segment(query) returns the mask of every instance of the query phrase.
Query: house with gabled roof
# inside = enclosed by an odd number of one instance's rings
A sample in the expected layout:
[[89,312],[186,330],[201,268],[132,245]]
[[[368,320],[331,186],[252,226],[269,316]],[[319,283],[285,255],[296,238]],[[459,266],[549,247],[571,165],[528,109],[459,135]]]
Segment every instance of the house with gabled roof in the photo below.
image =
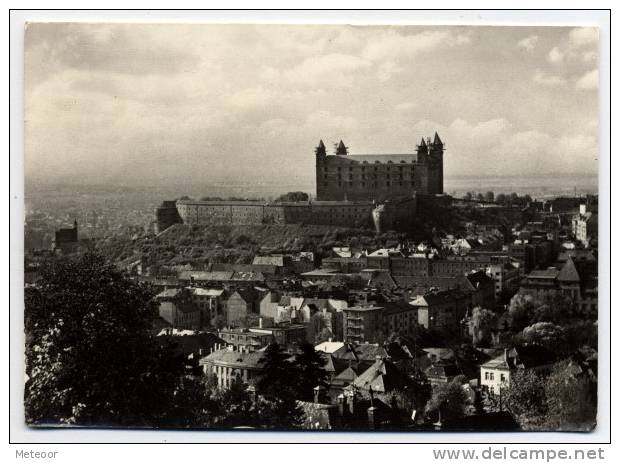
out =
[[541,371],[547,371],[551,369],[556,359],[554,354],[544,347],[537,345],[526,345],[515,347],[511,349],[505,349],[503,353],[491,359],[480,367],[480,383],[483,388],[494,394],[498,394],[501,389],[509,386],[511,375],[518,371],[530,370]]

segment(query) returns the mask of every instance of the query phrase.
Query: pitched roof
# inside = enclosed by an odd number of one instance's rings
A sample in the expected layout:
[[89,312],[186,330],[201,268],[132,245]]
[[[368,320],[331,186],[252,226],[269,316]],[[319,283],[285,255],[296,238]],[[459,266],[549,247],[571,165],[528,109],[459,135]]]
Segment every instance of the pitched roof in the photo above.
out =
[[179,280],[192,280],[190,279],[205,281],[226,281],[231,280],[235,272],[231,271],[208,272],[206,271],[182,271],[179,275]]
[[216,363],[222,365],[226,365],[240,368],[242,367],[250,369],[258,369],[262,368],[261,360],[263,359],[265,355],[264,351],[244,352],[228,350],[229,349],[220,349],[201,359],[199,363],[202,365],[209,363]]
[[580,282],[580,277],[574,262],[571,257],[568,257],[565,264],[561,269],[557,277],[558,281],[571,282]]
[[374,364],[358,377],[354,380],[353,385],[359,389],[368,390],[372,389],[373,391],[382,393],[389,392],[393,390],[401,390],[412,385],[412,380],[404,373],[399,369],[390,361],[386,359],[378,359]]
[[271,265],[279,267],[284,267],[284,256],[279,256],[255,256],[253,260],[253,265]]
[[461,371],[455,363],[449,362],[443,362],[441,361],[431,365],[425,372],[427,377],[444,377],[448,378],[457,376],[461,374]]
[[315,350],[318,351],[328,353],[332,353],[336,351],[344,346],[344,342],[337,342],[325,341],[315,346]]
[[440,138],[437,132],[435,132],[433,143],[436,144],[443,144],[443,143]]

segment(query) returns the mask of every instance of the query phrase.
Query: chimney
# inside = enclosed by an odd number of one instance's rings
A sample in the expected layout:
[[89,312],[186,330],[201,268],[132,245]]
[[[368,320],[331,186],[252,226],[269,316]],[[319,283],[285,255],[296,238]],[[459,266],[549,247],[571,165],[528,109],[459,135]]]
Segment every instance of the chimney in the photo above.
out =
[[376,418],[377,408],[373,406],[372,406],[367,409],[368,418],[368,425],[370,430],[375,430],[376,428]]
[[349,413],[354,416],[356,401],[356,396],[355,392],[352,392],[349,397],[348,403]]
[[326,389],[325,387],[321,385],[317,385],[314,389],[314,402],[315,404],[324,403],[325,401],[325,397]]
[[344,413],[346,405],[346,399],[345,395],[341,393],[337,398],[339,414],[341,417],[344,416]]

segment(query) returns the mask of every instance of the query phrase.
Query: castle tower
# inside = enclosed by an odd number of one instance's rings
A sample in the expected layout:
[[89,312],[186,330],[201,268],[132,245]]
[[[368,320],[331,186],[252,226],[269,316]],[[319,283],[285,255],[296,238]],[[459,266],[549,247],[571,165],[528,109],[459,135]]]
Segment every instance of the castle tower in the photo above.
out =
[[345,145],[341,139],[339,143],[337,146],[336,151],[336,155],[347,155],[348,153],[348,149]]
[[417,161],[420,163],[425,163],[427,160],[428,150],[428,146],[425,141],[423,136],[419,145],[417,145]]
[[322,140],[320,140],[319,144],[315,149],[315,154],[325,156],[326,154],[326,148]]
[[436,131],[435,133],[433,141],[428,143],[428,160],[429,168],[428,173],[429,177],[428,184],[430,194],[443,194],[443,159],[444,145]]
[[320,140],[318,145],[315,149],[315,168],[316,190],[316,199],[320,199],[324,193],[327,176],[326,165],[327,165],[326,158],[327,155],[326,148],[322,140]]

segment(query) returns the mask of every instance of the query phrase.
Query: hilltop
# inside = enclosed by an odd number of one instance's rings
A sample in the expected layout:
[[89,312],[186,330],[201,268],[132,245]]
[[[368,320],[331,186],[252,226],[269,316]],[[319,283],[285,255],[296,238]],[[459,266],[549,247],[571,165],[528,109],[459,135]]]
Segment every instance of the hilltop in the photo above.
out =
[[333,246],[358,246],[370,248],[395,245],[406,236],[402,233],[388,232],[377,235],[372,229],[361,229],[316,225],[289,224],[285,225],[240,225],[236,226],[216,225],[194,225],[176,224],[156,236],[138,233],[131,236],[127,234],[118,234],[97,242],[97,248],[115,262],[136,259],[142,256],[148,256],[149,260],[162,264],[171,264],[191,262],[207,262],[250,263],[255,253],[313,251],[326,254]]

